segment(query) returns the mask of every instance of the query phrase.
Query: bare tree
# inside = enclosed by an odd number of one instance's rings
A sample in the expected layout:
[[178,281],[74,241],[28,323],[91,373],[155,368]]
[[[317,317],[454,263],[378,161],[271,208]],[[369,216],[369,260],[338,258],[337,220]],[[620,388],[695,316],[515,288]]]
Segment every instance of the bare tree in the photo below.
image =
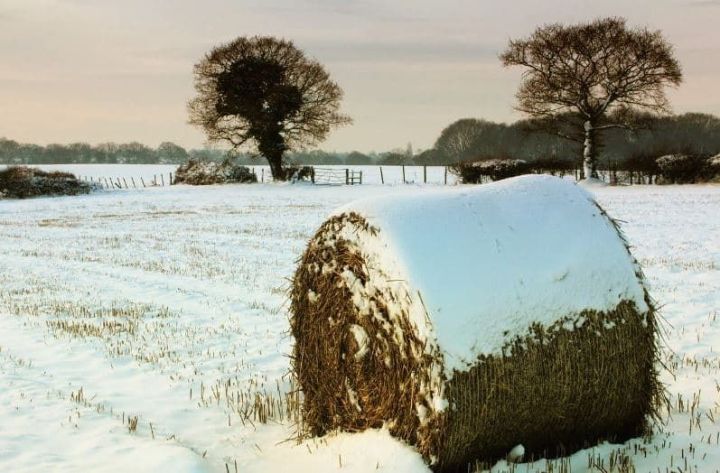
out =
[[507,128],[504,124],[495,123],[480,119],[466,118],[453,122],[444,129],[436,141],[434,147],[450,159],[453,163],[465,160],[486,158],[497,158],[497,155],[487,155],[488,149],[502,144],[502,137]]
[[194,67],[196,96],[189,104],[190,123],[202,127],[211,141],[226,141],[235,150],[245,147],[253,147],[268,160],[274,180],[287,179],[283,159],[286,151],[300,147],[313,145],[323,140],[334,126],[350,123],[350,119],[338,112],[343,93],[340,87],[333,81],[320,63],[307,57],[289,41],[275,37],[241,37],[213,49]]
[[598,136],[603,130],[630,126],[630,119],[640,110],[664,113],[670,109],[664,90],[667,85],[679,85],[682,80],[681,68],[674,56],[673,49],[660,32],[641,28],[630,29],[623,18],[606,18],[587,23],[572,25],[553,24],[538,28],[529,38],[510,41],[508,49],[499,57],[505,66],[519,65],[526,68],[517,96],[518,109],[534,117],[555,117],[575,115],[579,118],[583,140],[583,163],[586,178],[597,178]]

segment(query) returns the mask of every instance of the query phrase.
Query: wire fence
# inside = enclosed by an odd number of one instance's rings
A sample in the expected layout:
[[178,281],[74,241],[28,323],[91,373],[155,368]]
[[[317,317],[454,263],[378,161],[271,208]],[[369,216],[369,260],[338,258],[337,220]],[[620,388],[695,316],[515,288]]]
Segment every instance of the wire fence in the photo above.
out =
[[81,180],[90,183],[104,189],[136,189],[152,187],[162,187],[175,184],[173,172],[166,174],[155,174],[151,180],[145,181],[144,177],[139,177],[137,180],[133,177],[115,177],[77,176]]
[[[455,185],[461,181],[451,170],[449,166],[413,166],[392,165],[388,166],[372,166],[344,167],[308,166],[312,171],[304,178],[317,185],[409,184]],[[170,186],[176,184],[174,172],[160,173],[133,178],[128,176],[113,177],[90,175],[78,175],[79,179],[108,190],[123,189],[138,189]],[[610,185],[648,185],[657,183],[657,175],[634,171],[620,170],[610,165],[598,170],[599,178]],[[558,170],[548,169],[541,172],[575,180],[584,178],[581,168]],[[269,183],[274,181],[268,168],[260,166],[251,168],[259,183]],[[491,176],[486,176],[480,183],[492,182]]]

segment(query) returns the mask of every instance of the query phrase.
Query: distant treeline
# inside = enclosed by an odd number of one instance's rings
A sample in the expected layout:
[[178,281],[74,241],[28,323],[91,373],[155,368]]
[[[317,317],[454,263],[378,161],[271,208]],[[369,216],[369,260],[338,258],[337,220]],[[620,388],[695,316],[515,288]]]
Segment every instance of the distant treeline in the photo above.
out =
[[[220,161],[227,157],[227,151],[215,149],[193,149],[189,150],[170,142],[164,142],[155,149],[137,142],[119,144],[113,143],[102,143],[94,146],[86,143],[56,144],[41,146],[34,144],[24,144],[8,139],[0,138],[0,164],[60,164],[73,163],[96,164],[179,164],[184,163],[190,158]],[[348,164],[355,165],[364,165],[383,162],[385,154],[352,152],[340,153],[315,150],[311,151],[291,153],[287,156],[292,163],[314,165]],[[255,165],[267,164],[263,160],[248,154],[242,154],[235,157],[240,164]]]
[[178,163],[186,161],[189,155],[188,151],[173,143],[165,142],[155,149],[136,142],[120,144],[112,143],[105,143],[94,146],[86,143],[56,144],[41,146],[34,144],[24,144],[8,139],[0,138],[0,163],[7,164],[50,164],[83,163],[111,164]]
[[[546,160],[560,160],[579,165],[582,147],[581,137],[571,135],[574,128],[561,123],[546,123],[530,120],[523,120],[511,124],[497,123],[480,119],[461,119],[449,125],[442,131],[433,148],[416,153],[410,148],[378,153],[309,151],[289,153],[288,158],[292,164],[321,165],[447,165],[460,162],[495,159]],[[611,129],[603,133],[600,156],[600,167],[616,166],[672,154],[707,156],[720,154],[720,118],[710,114],[690,113],[681,115],[662,117],[641,117],[635,130]],[[0,138],[0,164],[56,164],[71,163],[126,164],[180,164],[193,157],[219,161],[227,156],[226,151],[214,149],[187,149],[167,141],[155,149],[136,142],[123,144],[105,143],[93,146],[86,143],[39,145],[18,143],[12,140]],[[248,154],[236,156],[240,164],[257,165],[266,163]]]
[[[566,121],[551,123],[534,120],[522,120],[509,125],[474,119],[464,119],[456,121],[444,129],[435,144],[431,161],[448,164],[464,161],[473,161],[495,159],[517,159],[530,162],[538,160],[566,160],[579,164],[582,152],[582,137],[573,135],[574,131],[583,127],[569,126],[573,116],[568,116]],[[630,129],[609,129],[602,134],[599,164],[603,167],[608,165],[620,165],[624,162],[675,154],[706,156],[720,154],[720,118],[709,114],[690,113],[686,114],[662,117],[652,116],[637,117],[637,125]]]

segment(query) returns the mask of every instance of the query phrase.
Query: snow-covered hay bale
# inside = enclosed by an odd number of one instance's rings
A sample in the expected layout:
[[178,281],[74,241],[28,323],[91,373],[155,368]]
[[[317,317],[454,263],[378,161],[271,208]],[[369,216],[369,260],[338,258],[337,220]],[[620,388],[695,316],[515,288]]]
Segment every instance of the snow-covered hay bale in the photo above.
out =
[[175,183],[181,184],[198,185],[205,185],[235,183],[253,183],[257,182],[257,177],[249,168],[234,163],[230,160],[218,162],[194,159],[190,159],[186,163],[179,166],[176,171],[175,179]]
[[641,272],[616,226],[583,188],[551,176],[524,176],[478,187],[373,199],[354,203],[335,212],[312,237],[294,275],[291,306],[291,327],[295,342],[292,364],[303,394],[303,422],[308,435],[321,435],[333,430],[357,431],[386,425],[392,434],[415,446],[438,471],[467,471],[468,463],[502,458],[521,443],[528,455],[559,455],[603,440],[621,440],[644,434],[662,393],[656,371],[656,321],[653,307],[643,284]]
[[482,183],[483,179],[487,177],[494,181],[496,181],[528,173],[532,168],[526,161],[518,159],[487,159],[476,161],[462,161],[450,167],[451,172],[458,176],[463,183]]
[[90,184],[82,181],[72,174],[58,171],[48,172],[25,166],[12,166],[0,171],[0,198],[26,198],[44,196],[77,195],[89,193],[94,187]]
[[713,156],[708,159],[708,164],[710,169],[711,177],[716,178],[720,177],[720,154]]
[[668,155],[657,158],[656,162],[665,183],[676,183],[680,184],[689,183],[701,182],[707,179],[709,163],[704,156],[694,155],[674,154],[676,155]]

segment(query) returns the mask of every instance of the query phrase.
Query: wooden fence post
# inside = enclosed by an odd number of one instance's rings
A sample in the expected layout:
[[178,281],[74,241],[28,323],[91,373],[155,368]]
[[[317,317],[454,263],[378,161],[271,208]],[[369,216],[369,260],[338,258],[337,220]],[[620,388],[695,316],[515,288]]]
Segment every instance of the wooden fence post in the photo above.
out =
[[423,172],[424,182],[426,185],[427,181],[427,165],[424,165],[423,168]]
[[173,174],[171,171],[169,174],[169,185],[173,185]]
[[345,184],[348,185],[349,183],[349,170],[347,167],[345,170]]
[[403,184],[406,184],[405,167],[404,163],[402,166],[402,174]]
[[135,182],[133,177],[131,177],[131,181],[133,185],[134,189],[137,189],[136,182]]
[[261,171],[261,183],[264,183],[264,168],[262,168]]
[[618,174],[617,176],[618,165],[617,161],[613,161],[612,178],[611,178],[613,185],[618,185]]
[[140,178],[143,186],[145,189],[146,185],[143,178],[142,179],[142,175]]
[[444,171],[444,184],[447,185],[447,180],[448,170],[447,166],[445,166]]
[[165,184],[164,179],[164,174],[162,173],[160,174],[161,180],[161,181],[162,184],[161,184],[164,188]]
[[384,179],[382,166],[380,166],[379,169],[380,170],[381,184],[384,184]]
[[124,183],[126,189],[130,188],[129,187],[125,178],[123,177],[122,179]]

